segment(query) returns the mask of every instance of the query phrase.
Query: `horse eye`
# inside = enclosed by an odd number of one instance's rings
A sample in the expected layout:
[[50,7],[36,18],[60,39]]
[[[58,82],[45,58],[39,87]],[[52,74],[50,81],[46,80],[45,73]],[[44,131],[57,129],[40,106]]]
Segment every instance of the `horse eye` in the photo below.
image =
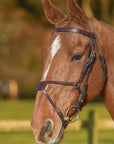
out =
[[75,54],[71,59],[71,61],[76,61],[81,59],[82,55],[80,54]]

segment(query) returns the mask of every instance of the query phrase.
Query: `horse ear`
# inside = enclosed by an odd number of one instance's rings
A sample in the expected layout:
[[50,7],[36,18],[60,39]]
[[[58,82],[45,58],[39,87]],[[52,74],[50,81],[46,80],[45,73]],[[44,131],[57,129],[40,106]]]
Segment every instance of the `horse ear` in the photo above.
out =
[[43,5],[45,13],[48,19],[52,24],[56,24],[65,17],[65,16],[62,11],[54,6],[50,1],[51,0],[42,0]]
[[74,20],[78,23],[82,25],[87,24],[88,24],[88,18],[84,12],[78,5],[74,0],[67,0],[67,5],[69,13]]

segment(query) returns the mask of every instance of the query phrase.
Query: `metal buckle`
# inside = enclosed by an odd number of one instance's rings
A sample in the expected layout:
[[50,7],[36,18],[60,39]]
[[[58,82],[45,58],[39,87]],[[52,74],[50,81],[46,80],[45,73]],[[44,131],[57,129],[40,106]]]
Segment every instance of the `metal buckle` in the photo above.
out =
[[[69,116],[68,115],[71,109],[76,108],[74,109],[78,108],[75,106],[71,106],[71,108],[70,106],[66,112],[66,115],[64,119],[68,122],[71,123],[73,123],[77,121],[79,117],[80,111],[81,110],[77,109],[78,112],[76,116],[75,115],[75,119],[74,117],[72,121],[71,122]],[[68,118],[69,118],[69,119],[68,120]]]
[[48,83],[44,81],[40,82],[36,90],[37,91],[42,91],[43,89],[47,89],[47,85]]

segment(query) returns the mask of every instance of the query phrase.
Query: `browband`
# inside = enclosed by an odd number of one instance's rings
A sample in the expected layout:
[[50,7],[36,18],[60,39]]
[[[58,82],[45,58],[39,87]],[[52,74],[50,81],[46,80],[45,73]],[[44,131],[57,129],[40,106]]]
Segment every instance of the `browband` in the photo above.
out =
[[56,28],[52,31],[52,35],[54,32],[67,32],[78,33],[91,38],[96,39],[96,35],[92,32],[87,32],[87,31],[75,28],[62,28],[58,27],[60,28]]

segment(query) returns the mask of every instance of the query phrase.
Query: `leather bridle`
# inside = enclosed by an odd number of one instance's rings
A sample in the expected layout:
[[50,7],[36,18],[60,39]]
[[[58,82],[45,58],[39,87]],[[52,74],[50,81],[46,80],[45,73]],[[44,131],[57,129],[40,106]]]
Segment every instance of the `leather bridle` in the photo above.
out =
[[[96,59],[95,47],[99,55],[99,58],[104,75],[104,83],[106,79],[106,69],[103,57],[98,48],[96,42],[96,34],[95,34],[93,25],[91,19],[90,21],[91,31],[93,32],[88,32],[80,29],[74,28],[55,28],[52,33],[57,32],[66,32],[77,33],[81,34],[90,38],[91,42],[90,48],[89,48],[87,56],[87,61],[86,61],[83,69],[81,73],[81,75],[78,81],[79,82],[71,82],[53,81],[41,81],[38,86],[36,90],[38,93],[38,91],[42,91],[50,103],[57,113],[60,118],[62,122],[63,127],[66,128],[66,127],[68,123],[72,123],[76,121],[78,119],[80,110],[83,106],[86,100],[87,95],[88,83],[89,74],[90,74]],[[67,86],[71,86],[76,87],[80,96],[79,97],[77,101],[73,106],[69,107],[67,111],[66,110],[66,115],[64,116],[60,109],[59,109],[48,94],[46,90],[48,85],[48,84],[61,85]],[[75,109],[75,113],[74,111],[73,116],[77,111],[78,113],[78,114],[75,119],[71,120],[69,116],[69,112],[74,109]],[[81,91],[80,85],[83,80],[84,80],[84,84],[82,89]]]

